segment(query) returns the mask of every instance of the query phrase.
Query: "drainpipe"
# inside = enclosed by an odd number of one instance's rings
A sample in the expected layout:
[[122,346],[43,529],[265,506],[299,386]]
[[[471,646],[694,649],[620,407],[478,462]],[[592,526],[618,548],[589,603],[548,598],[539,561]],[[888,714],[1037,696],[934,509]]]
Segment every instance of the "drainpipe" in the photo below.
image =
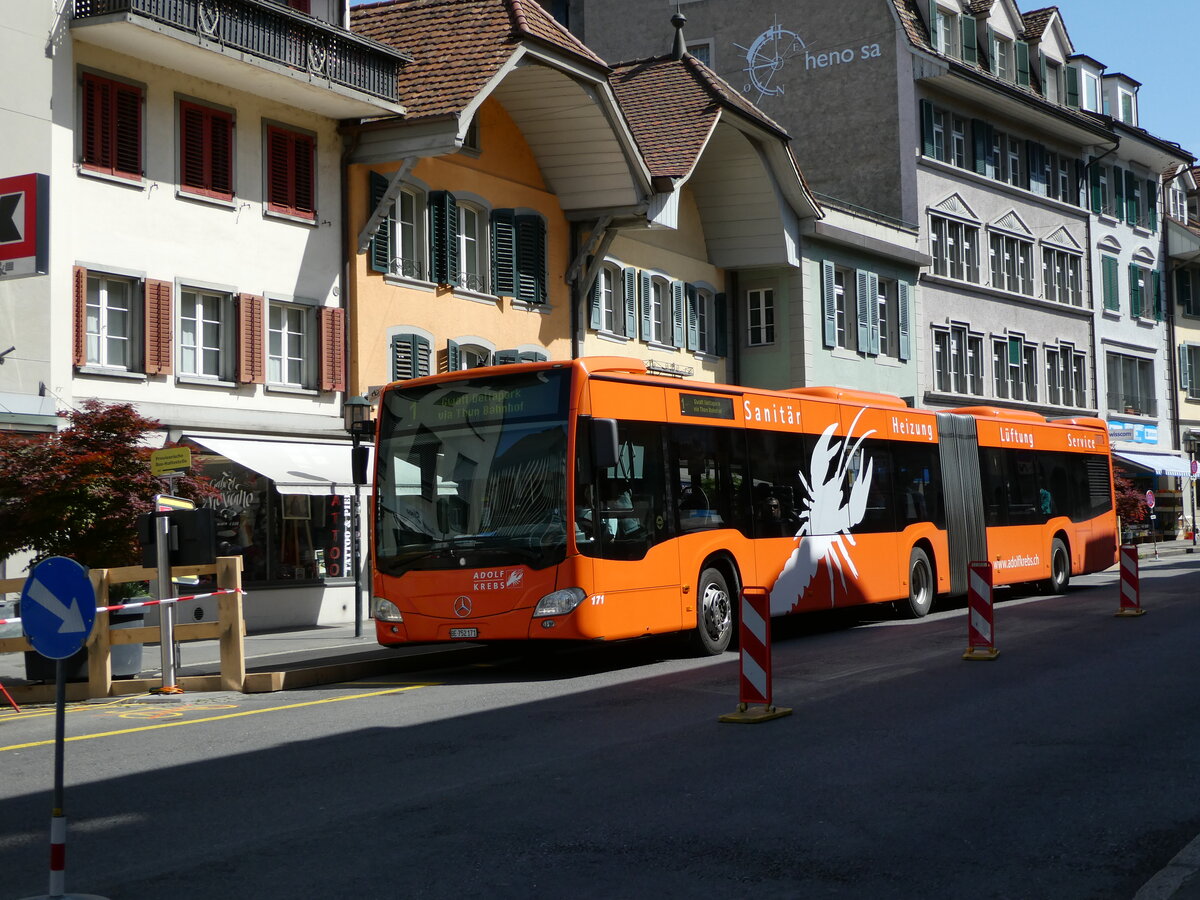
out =
[[[343,394],[343,401],[351,394],[351,355],[353,347],[351,309],[350,299],[351,271],[353,256],[350,233],[348,207],[349,209],[348,192],[350,158],[360,139],[359,131],[353,130],[348,140],[343,132],[343,150],[339,169],[340,193],[341,246],[342,250],[341,269],[341,305],[345,312],[344,346],[343,350],[346,367],[346,389]],[[352,120],[341,123],[343,125],[351,124]]]
[[[582,300],[579,288],[580,279],[577,277],[574,281],[568,283],[570,298],[570,323],[571,345],[571,358],[576,360],[580,355],[580,304]],[[570,236],[568,260],[575,260],[580,248],[580,223],[572,221],[570,225]]]
[[[1097,416],[1107,421],[1107,417],[1101,414],[1105,408],[1099,395],[1100,376],[1100,366],[1106,362],[1101,358],[1101,345],[1098,332],[1096,314],[1098,310],[1095,301],[1095,285],[1094,270],[1088,270],[1088,300],[1093,313],[1092,321],[1093,329],[1093,391]],[[1077,185],[1077,193],[1083,192],[1086,198],[1085,208],[1087,212],[1085,219],[1085,245],[1088,249],[1087,257],[1090,262],[1094,256],[1092,249],[1092,219],[1090,177],[1090,170],[1102,160],[1116,152],[1120,145],[1120,140],[1117,136],[1115,145],[1104,153],[1085,164],[1083,170],[1082,184]]]
[[727,273],[726,284],[726,303],[729,315],[729,333],[727,334],[729,361],[727,376],[727,383],[736,385],[741,384],[741,375],[740,332],[738,311],[740,307],[738,300],[738,272],[734,270]]

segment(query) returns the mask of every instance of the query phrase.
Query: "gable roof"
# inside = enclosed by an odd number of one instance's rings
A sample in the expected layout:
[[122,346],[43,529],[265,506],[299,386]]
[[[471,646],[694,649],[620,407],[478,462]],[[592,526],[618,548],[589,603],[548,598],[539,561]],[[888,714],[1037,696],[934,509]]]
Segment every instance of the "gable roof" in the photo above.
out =
[[766,130],[785,143],[789,138],[787,132],[732,88],[714,72],[689,53],[679,60],[666,56],[615,64],[609,81],[652,175],[676,178],[686,177],[694,166],[723,109]]
[[398,89],[407,111],[406,120],[458,114],[476,97],[516,50],[518,44],[528,42],[562,55],[602,76],[609,70],[605,63],[533,0],[388,0],[351,7],[350,28],[355,32],[401,50],[413,59],[399,74]]

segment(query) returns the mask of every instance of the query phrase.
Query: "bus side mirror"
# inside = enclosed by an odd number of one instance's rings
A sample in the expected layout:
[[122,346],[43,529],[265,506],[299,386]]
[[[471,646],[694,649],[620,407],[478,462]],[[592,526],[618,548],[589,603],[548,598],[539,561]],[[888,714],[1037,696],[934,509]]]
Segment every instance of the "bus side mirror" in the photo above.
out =
[[607,469],[616,466],[618,459],[617,421],[613,419],[593,419],[591,424],[592,430],[592,465],[598,469]]

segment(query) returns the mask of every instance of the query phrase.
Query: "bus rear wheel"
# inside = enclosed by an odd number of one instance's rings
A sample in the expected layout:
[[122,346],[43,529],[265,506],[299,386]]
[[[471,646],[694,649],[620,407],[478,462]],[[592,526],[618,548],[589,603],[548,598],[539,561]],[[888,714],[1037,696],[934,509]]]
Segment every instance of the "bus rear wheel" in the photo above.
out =
[[919,547],[915,547],[911,550],[909,565],[909,597],[900,603],[902,613],[912,618],[920,618],[926,616],[931,610],[935,592],[932,568],[927,553]]
[[699,655],[718,655],[729,649],[733,628],[733,604],[725,577],[717,568],[708,567],[701,572],[697,586],[697,623],[692,642],[694,648]]
[[1066,545],[1061,538],[1055,538],[1052,543],[1051,550],[1051,573],[1050,578],[1043,582],[1044,590],[1048,593],[1056,594],[1064,592],[1069,584],[1071,571],[1070,558]]

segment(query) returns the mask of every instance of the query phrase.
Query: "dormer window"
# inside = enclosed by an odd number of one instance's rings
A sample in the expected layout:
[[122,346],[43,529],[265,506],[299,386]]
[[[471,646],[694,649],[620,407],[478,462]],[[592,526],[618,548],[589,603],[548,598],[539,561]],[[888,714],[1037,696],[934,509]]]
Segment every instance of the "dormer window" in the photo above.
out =
[[1002,80],[1008,82],[1015,82],[1015,74],[1013,48],[1013,41],[998,36],[996,41],[997,65],[996,75]]
[[1101,112],[1100,102],[1099,79],[1096,74],[1085,70],[1080,72],[1081,84],[1081,105],[1083,109],[1095,112]]
[[1137,125],[1137,120],[1136,97],[1134,93],[1122,88],[1118,88],[1118,105],[1117,116],[1119,120],[1127,124],[1133,125]]
[[956,58],[960,58],[959,39],[959,26],[957,13],[944,9],[935,3],[931,7],[931,31],[935,50],[942,54]]
[[1045,67],[1045,74],[1043,86],[1043,92],[1046,100],[1053,103],[1061,103],[1060,91],[1061,66],[1056,62],[1047,61]]

